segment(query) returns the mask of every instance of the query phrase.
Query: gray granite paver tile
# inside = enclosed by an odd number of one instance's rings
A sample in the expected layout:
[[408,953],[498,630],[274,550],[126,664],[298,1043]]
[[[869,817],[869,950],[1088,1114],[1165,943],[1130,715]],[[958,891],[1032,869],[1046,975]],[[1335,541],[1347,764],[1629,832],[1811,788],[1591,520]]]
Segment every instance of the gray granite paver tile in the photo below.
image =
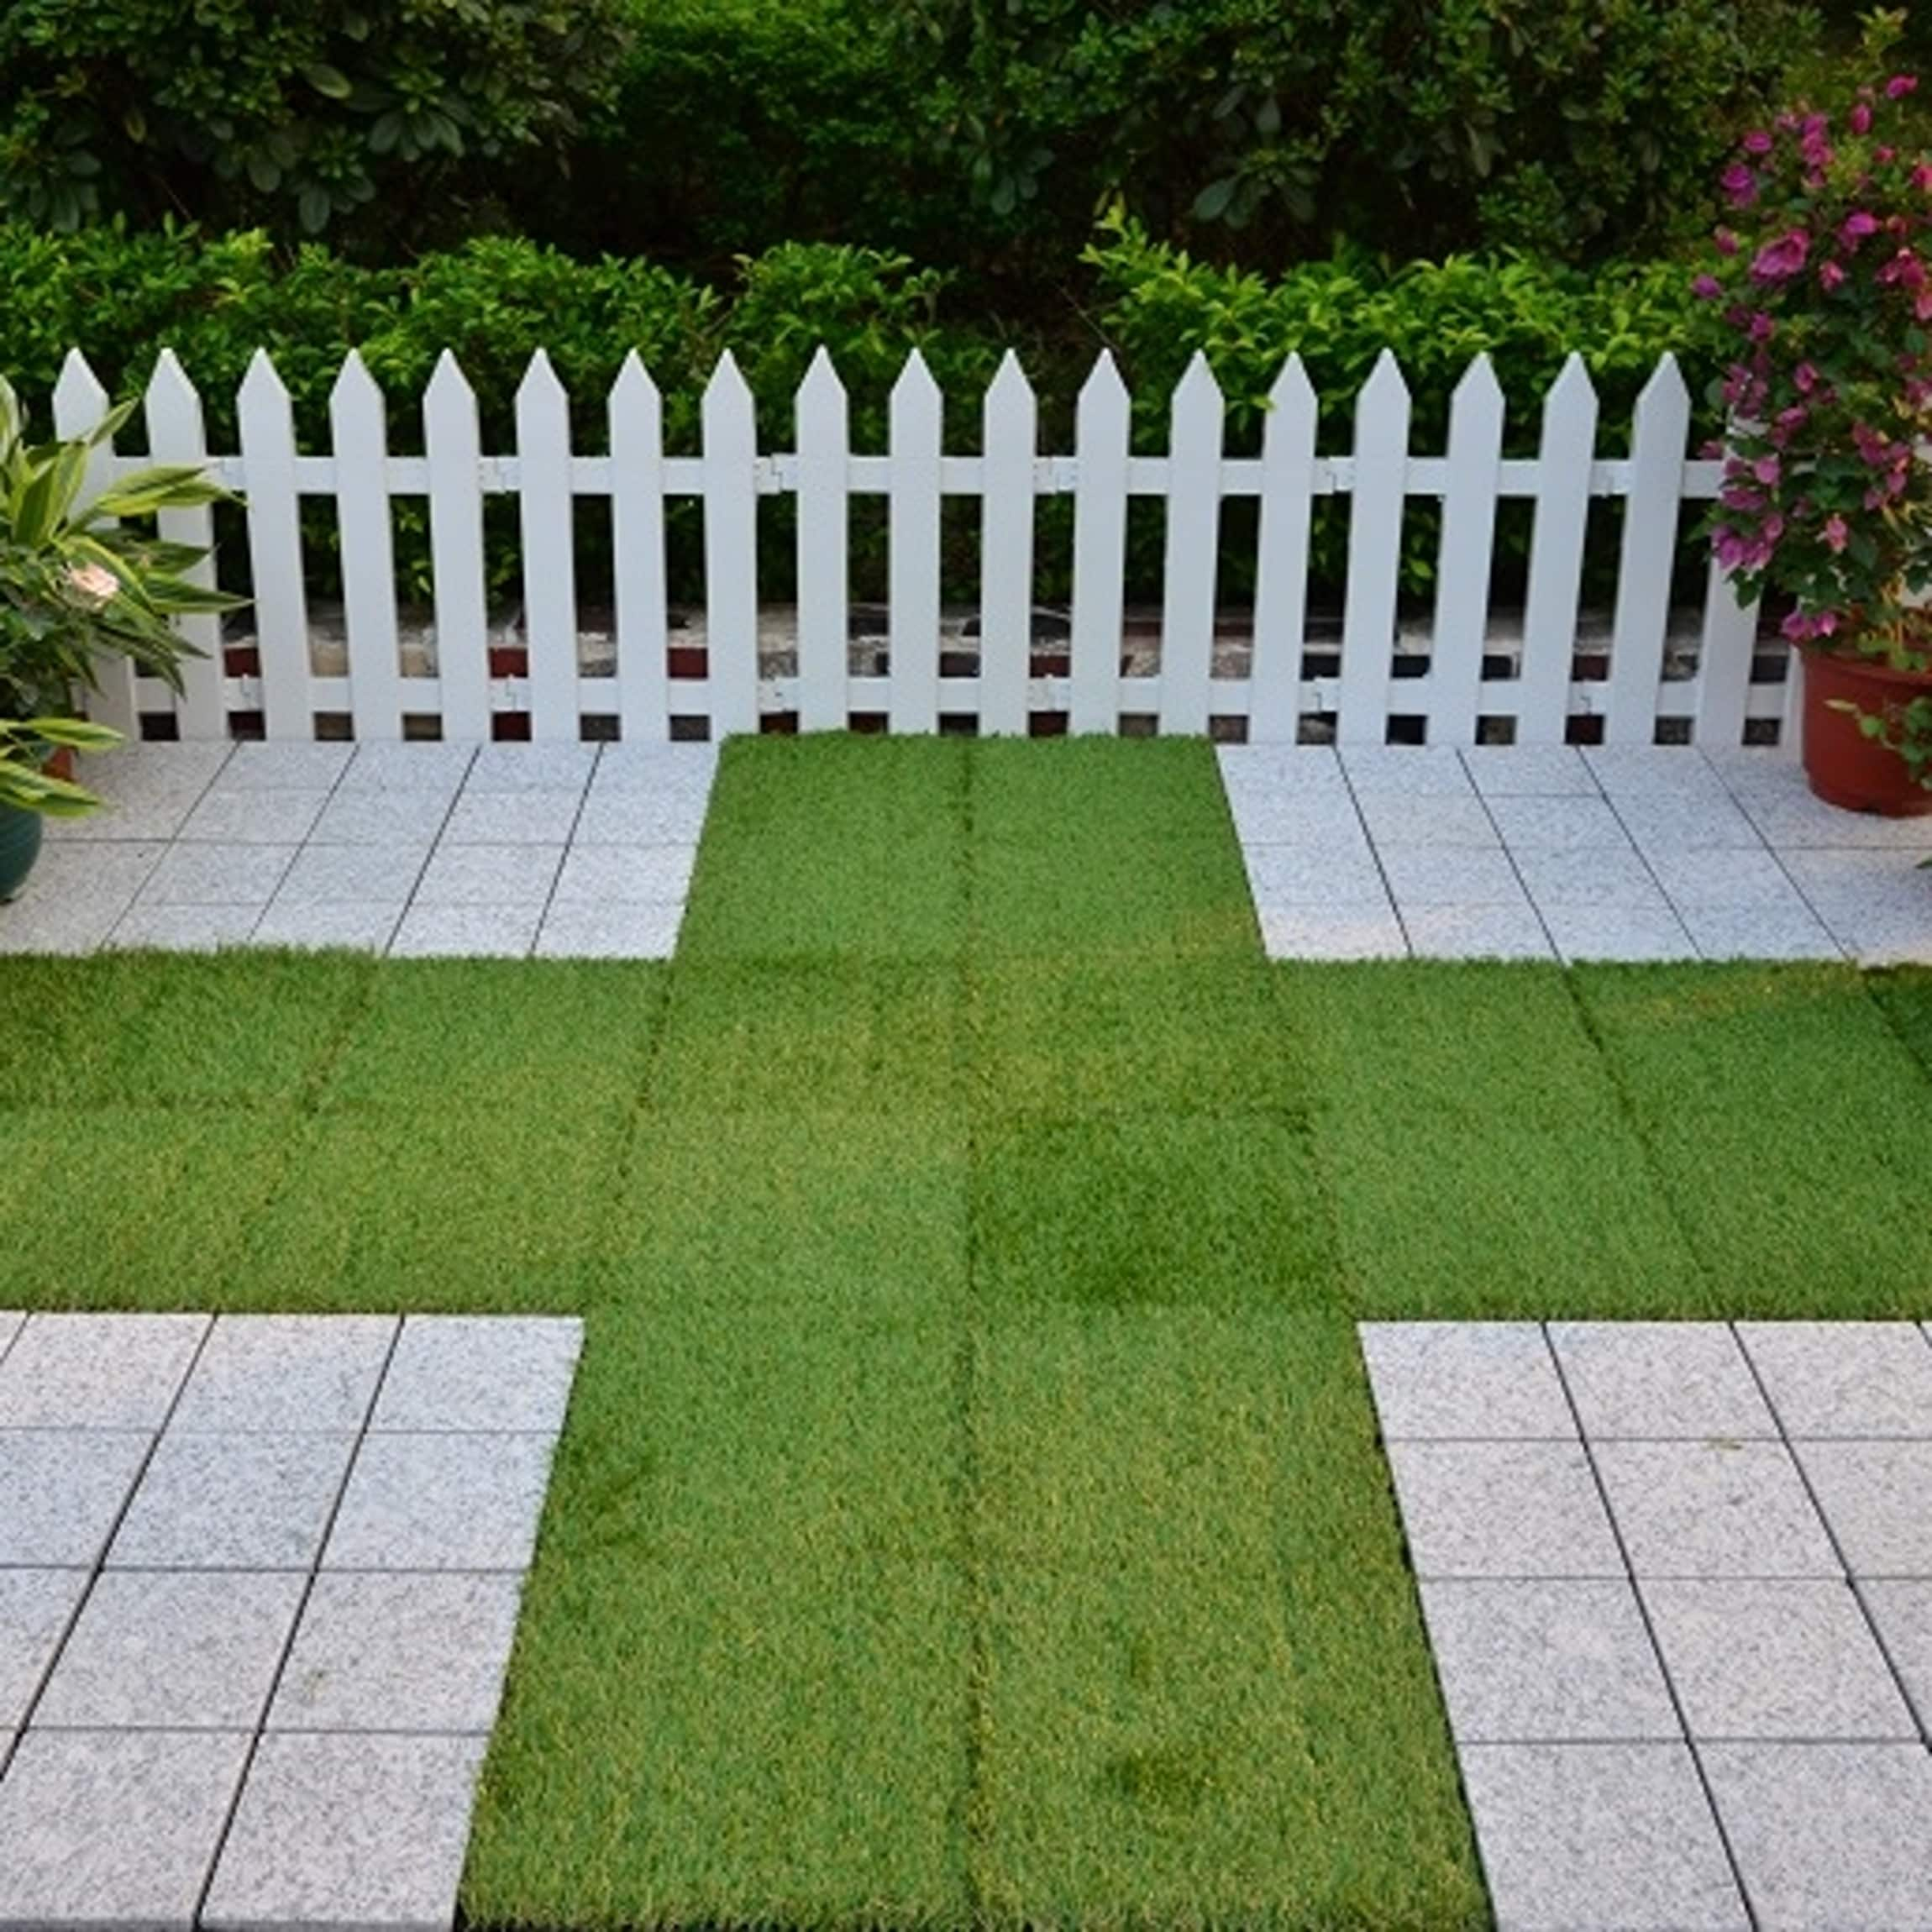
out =
[[1368,790],[1358,793],[1357,802],[1369,837],[1378,846],[1401,845],[1496,848],[1501,843],[1491,816],[1491,808],[1472,791],[1466,795],[1420,794],[1411,795],[1394,791]]
[[278,896],[261,915],[250,937],[254,945],[312,948],[338,948],[380,952],[388,946],[404,914],[401,903],[287,905]]
[[1489,800],[1488,809],[1504,842],[1511,850],[1572,851],[1588,848],[1628,849],[1630,843],[1615,812],[1600,795],[1551,797],[1500,797]]
[[548,843],[440,845],[433,854],[417,888],[413,911],[428,907],[484,907],[541,911],[549,898],[564,855],[562,843]]
[[606,743],[601,750],[591,782],[592,793],[638,792],[664,794],[681,790],[702,795],[709,792],[718,765],[719,746],[706,743]]
[[567,852],[557,883],[553,906],[575,903],[603,906],[629,904],[681,903],[688,895],[696,856],[695,846],[578,846]]
[[1673,1740],[1683,1735],[1631,1585],[1625,1580],[1432,1581],[1419,1586],[1429,1637],[1454,1735],[1459,1742]]
[[[1347,796],[1348,788],[1339,755],[1333,747],[1293,743],[1216,745],[1215,755],[1225,787],[1249,786],[1262,793],[1288,790]],[[604,780],[610,760],[607,753],[604,768],[600,768],[599,780]]]
[[1803,1441],[1795,1450],[1853,1575],[1932,1578],[1932,1442],[1909,1441]]
[[530,952],[544,916],[539,906],[412,906],[396,927],[389,947],[392,958],[526,957]]
[[1709,907],[1693,905],[1679,906],[1679,916],[1702,957],[1712,960],[1747,958],[1787,961],[1843,959],[1845,951],[1802,900],[1787,907]]
[[1721,802],[1730,795],[1725,780],[1699,750],[1690,747],[1625,746],[1583,748],[1583,757],[1598,781],[1614,800],[1632,797],[1709,798]]
[[1777,1427],[1729,1325],[1719,1322],[1609,1321],[1550,1323],[1548,1332],[1585,1434],[1593,1438],[1777,1437]]
[[604,906],[587,904],[554,905],[545,915],[535,941],[534,953],[540,958],[669,958],[674,954],[684,909],[681,904],[664,902],[648,905]]
[[164,840],[174,837],[202,793],[230,762],[231,747],[225,744],[161,744],[129,743],[101,756],[81,759],[77,776],[105,802],[105,809],[80,818],[50,821],[45,829],[48,840],[62,845],[134,840]]
[[442,837],[444,848],[453,846],[540,846],[564,843],[572,835],[581,801],[580,791],[532,790],[478,791],[474,777],[456,801]]
[[298,849],[295,843],[246,844],[232,843],[176,844],[169,848],[141,889],[137,904],[170,906],[249,905],[261,908],[273,895]]
[[1581,1445],[1546,1441],[1499,1442],[1398,1441],[1388,1444],[1388,1454],[1415,1570],[1419,1578],[1588,1578],[1622,1576],[1625,1568]]
[[522,1580],[515,1575],[330,1573],[317,1578],[268,1719],[271,1730],[487,1734],[494,1723],[516,1626]]
[[307,1582],[301,1573],[167,1572],[109,1570],[97,1579],[34,1714],[34,1727],[72,1730],[146,1729],[249,1730],[259,1726]]
[[1862,1582],[1859,1590],[1890,1661],[1922,1723],[1932,1727],[1932,1580],[1877,1579]]
[[1340,748],[1339,757],[1351,789],[1358,795],[1380,792],[1415,798],[1473,797],[1475,790],[1457,748],[1446,746],[1350,745]]
[[273,1735],[263,1738],[208,1893],[202,1924],[213,1932],[270,1927],[392,1928],[392,1932],[444,1932],[452,1920],[468,1840],[470,1812],[486,1741],[479,1737],[376,1737],[337,1735]]
[[1229,808],[1239,837],[1247,845],[1289,844],[1318,848],[1360,849],[1367,837],[1353,799],[1338,782],[1336,790],[1267,789],[1251,784],[1242,784],[1228,790]]
[[1605,1441],[1594,1448],[1598,1468],[1628,1552],[1632,1572],[1638,1577],[1740,1578],[1836,1577],[1843,1572],[1788,1449],[1780,1442],[1725,1440],[1664,1442]]
[[234,1732],[34,1732],[23,1737],[0,1788],[0,1926],[19,1928],[139,1926],[154,1932],[186,1932],[196,1909],[247,1756],[248,1737]]
[[1529,911],[1528,897],[1508,853],[1496,848],[1403,846],[1386,846],[1378,855],[1389,888],[1404,915],[1421,907],[1494,906]]
[[375,1406],[370,1427],[378,1432],[533,1432],[554,1435],[561,1431],[582,1341],[581,1322],[565,1317],[411,1316],[405,1320]]
[[522,1570],[530,1563],[547,1482],[552,1446],[549,1437],[536,1435],[385,1434],[368,1437],[358,1455],[322,1562],[330,1570]]
[[465,789],[469,795],[565,792],[580,795],[587,787],[598,763],[599,747],[591,743],[491,743],[479,746],[469,768]]
[[394,1316],[225,1315],[218,1317],[182,1393],[171,1426],[176,1431],[354,1431],[364,1425],[399,1325]]
[[1849,1583],[1836,1580],[1759,1582],[1651,1580],[1641,1586],[1656,1641],[1693,1739],[1805,1740],[1914,1739],[1918,1730]]
[[1540,1326],[1531,1322],[1363,1322],[1357,1330],[1384,1438],[1484,1440],[1510,1438],[1574,1439],[1578,1430]]
[[374,847],[394,846],[423,853],[440,832],[450,811],[454,791],[427,790],[349,790],[346,780],[322,812],[311,835],[312,843]]
[[1634,848],[1604,846],[1562,848],[1525,848],[1515,853],[1518,871],[1533,900],[1546,912],[1555,908],[1654,910],[1667,907],[1662,891]]
[[247,791],[274,795],[310,790],[327,794],[344,775],[358,748],[353,743],[256,743],[239,744],[220,772],[215,788],[223,793]]
[[16,900],[0,907],[0,953],[71,955],[92,952],[106,940],[170,848],[160,843],[100,843],[45,846],[32,876]]
[[697,843],[701,832],[708,801],[703,792],[689,787],[668,791],[601,790],[593,785],[578,816],[573,837],[575,846]]
[[1924,1849],[1932,1840],[1932,1757],[1920,1744],[1729,1743],[1704,1746],[1700,1755],[1714,1801],[1762,1932],[1814,1932],[1823,1927],[1901,1932],[1932,1926],[1932,1863]]
[[0,1366],[0,1427],[160,1429],[209,1327],[205,1315],[44,1314],[31,1316]]
[[1541,920],[1525,898],[1519,904],[1448,906],[1402,905],[1401,918],[1414,953],[1417,958],[1523,959],[1551,959],[1555,953]]
[[1285,845],[1252,847],[1244,853],[1251,888],[1257,906],[1307,909],[1324,912],[1383,911],[1389,908],[1389,893],[1375,857],[1364,839],[1354,847]]
[[1567,746],[1478,746],[1462,749],[1462,759],[1478,790],[1488,798],[1520,797],[1598,796],[1597,781],[1577,748]]
[[1695,959],[1700,955],[1678,916],[1664,904],[1651,907],[1587,905],[1556,901],[1539,896],[1536,901],[1560,955],[1567,961],[1656,962]]
[[1719,790],[1705,794],[1623,793],[1614,799],[1614,811],[1626,833],[1646,856],[1702,855],[1721,851],[1763,853],[1767,848],[1760,833],[1740,807]]
[[11,1310],[0,1310],[0,1362],[3,1360],[14,1338],[24,1323],[26,1317],[24,1311]]
[[207,952],[245,943],[251,938],[261,915],[256,905],[181,906],[136,904],[118,921],[105,942],[114,949],[154,948],[171,951]]
[[134,1485],[155,1437],[147,1431],[33,1429],[0,1431],[0,1566],[55,1567],[92,1566],[97,1559]]
[[299,853],[278,889],[273,905],[282,907],[328,905],[393,903],[399,911],[414,889],[429,856],[429,843],[426,842],[375,845],[310,843]]
[[1787,1434],[1792,1436],[1888,1436],[1932,1438],[1932,1346],[1911,1322],[1844,1321],[1740,1322],[1737,1331]]
[[224,782],[205,793],[176,836],[186,842],[244,844],[298,844],[308,836],[330,795],[326,790],[234,790]]
[[162,1439],[108,1554],[109,1567],[260,1570],[299,1569],[312,1564],[355,1443],[347,1433],[170,1433]]
[[1761,846],[1754,850],[1696,849],[1655,851],[1646,859],[1667,895],[1679,906],[1781,911],[1805,910],[1805,901],[1774,854]]
[[1887,849],[1923,853],[1932,852],[1932,830],[1923,818],[1898,818],[1843,810],[1804,792],[1776,793],[1752,790],[1740,792],[1738,801],[1768,843],[1779,849],[1793,848]]
[[1746,1932],[1750,1924],[1687,1746],[1663,1743],[1472,1745],[1458,1751],[1499,1932]]
[[1257,902],[1257,913],[1267,958],[1346,961],[1408,957],[1410,948],[1393,908],[1327,909]]
[[416,794],[440,795],[446,801],[455,797],[473,762],[477,747],[457,743],[402,742],[361,744],[344,771],[337,788],[338,796]]
[[24,1721],[35,1693],[87,1587],[88,1572],[80,1569],[0,1569],[0,1728],[11,1732]]

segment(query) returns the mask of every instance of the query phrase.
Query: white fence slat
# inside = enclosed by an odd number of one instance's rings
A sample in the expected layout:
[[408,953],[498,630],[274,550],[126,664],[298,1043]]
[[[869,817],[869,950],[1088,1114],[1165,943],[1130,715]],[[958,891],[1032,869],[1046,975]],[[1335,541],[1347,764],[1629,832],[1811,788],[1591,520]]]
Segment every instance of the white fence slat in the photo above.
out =
[[429,486],[430,533],[433,580],[435,647],[443,735],[452,742],[478,743],[489,739],[491,725],[478,407],[475,394],[453,354],[446,349],[439,357],[422,405]]
[[1539,452],[1538,480],[1525,616],[1520,700],[1515,739],[1520,743],[1552,744],[1565,742],[1589,504],[1589,486],[1598,416],[1598,397],[1581,356],[1571,354],[1546,398]]
[[[92,433],[108,412],[111,398],[79,351],[74,349],[66,354],[52,397],[55,436],[64,440]],[[139,735],[139,719],[133,669],[125,659],[118,655],[102,659],[94,667],[97,689],[87,695],[87,711],[91,717],[131,738]],[[91,457],[82,489],[83,502],[96,497],[108,483],[113,461],[111,440],[99,446]]]
[[1024,735],[1028,729],[1027,690],[1032,656],[1035,509],[1033,469],[1037,444],[1037,402],[1016,355],[1009,349],[1003,357],[983,405],[984,483],[980,571],[980,731],[988,735]]
[[1741,744],[1759,609],[1756,602],[1740,607],[1727,574],[1718,565],[1714,554],[1707,570],[1697,684],[1694,742],[1706,748],[1734,748]]
[[360,740],[396,739],[402,736],[402,697],[391,501],[386,472],[386,433],[382,394],[358,352],[351,349],[331,391],[329,408],[334,454],[354,735]]
[[799,725],[801,731],[844,729],[849,718],[847,698],[849,638],[848,401],[827,350],[819,348],[798,391],[795,402],[798,464],[796,523]]
[[[182,690],[176,701],[178,727],[183,739],[203,741],[224,739],[228,734],[221,618],[215,613],[192,613],[176,619],[176,630],[197,654],[186,657],[181,663]],[[204,465],[208,455],[201,400],[171,348],[161,350],[144,400],[150,453],[156,462]],[[210,554],[185,573],[188,580],[203,588],[213,588],[217,575],[213,556],[214,522],[212,507],[204,506],[160,512],[155,527],[161,538],[210,550]]]
[[932,732],[937,729],[940,639],[941,490],[943,402],[939,387],[917,348],[913,349],[891,392],[889,573],[891,697],[889,727],[893,732]]
[[607,404],[611,456],[620,736],[627,742],[663,742],[669,739],[668,635],[661,396],[634,351],[626,355]]
[[515,398],[517,444],[521,468],[519,496],[532,739],[537,742],[577,742],[581,737],[569,400],[548,356],[540,348],[533,354]]
[[1336,737],[1344,744],[1378,744],[1386,741],[1392,673],[1410,412],[1410,394],[1393,354],[1384,349],[1357,399],[1355,418],[1355,477],[1352,500]]
[[756,514],[756,441],[753,398],[728,349],[723,352],[702,396],[705,572],[711,736],[755,732],[759,729]]
[[1080,392],[1076,413],[1076,464],[1070,679],[1070,729],[1075,732],[1107,732],[1116,729],[1120,664],[1123,638],[1124,581],[1130,397],[1110,354],[1103,350]]
[[1478,354],[1459,381],[1452,396],[1429,680],[1429,743],[1467,746],[1476,741],[1488,625],[1499,470],[1505,417],[1504,397],[1488,354]]
[[1298,738],[1301,663],[1305,642],[1308,560],[1318,403],[1299,354],[1291,354],[1275,380],[1263,428],[1257,585],[1248,733],[1250,743],[1294,743]]
[[1803,722],[1806,671],[1806,664],[1803,654],[1793,648],[1788,650],[1786,678],[1777,748],[1782,755],[1795,760],[1801,756],[1803,747]]
[[267,353],[258,349],[252,356],[239,394],[238,413],[240,445],[247,480],[246,515],[253,582],[252,615],[258,650],[265,737],[276,741],[304,740],[312,736],[312,670],[299,504],[295,479],[296,444],[291,402]]
[[1210,709],[1224,407],[1221,391],[1203,354],[1197,349],[1172,398],[1162,629],[1160,728],[1163,732],[1205,734]]
[[1666,352],[1637,399],[1633,420],[1629,493],[1625,501],[1613,627],[1604,743],[1647,745],[1654,742],[1658,688],[1662,679],[1690,411],[1690,396],[1673,356]]

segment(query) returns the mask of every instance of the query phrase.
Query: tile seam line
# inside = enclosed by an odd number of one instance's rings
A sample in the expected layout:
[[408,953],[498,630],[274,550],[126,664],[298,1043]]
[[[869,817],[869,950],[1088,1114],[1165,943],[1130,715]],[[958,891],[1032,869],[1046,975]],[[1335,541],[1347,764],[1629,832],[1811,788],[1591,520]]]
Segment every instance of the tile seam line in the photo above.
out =
[[321,805],[299,840],[296,841],[294,852],[250,922],[244,942],[252,947],[264,921],[279,898],[287,879],[312,843],[314,831],[339,792],[340,785],[357,753],[352,748],[349,756],[343,760],[328,789]]
[[[1852,1569],[1835,1527],[1831,1523],[1780,1410],[1736,1322],[1726,1324],[1766,1405],[1780,1431],[1780,1441],[1790,1459],[1808,1500],[1838,1561],[1845,1581],[1907,1712],[1919,1730],[1921,1746],[1932,1746],[1932,1711],[1920,1709],[1866,1599],[1859,1576]],[[1924,1343],[1927,1338],[1916,1323],[1904,1324]]]
[[[386,959],[393,957],[393,945],[417,906],[421,885],[443,845],[449,825],[459,801],[468,787],[479,747],[471,745],[463,748],[467,753],[456,783],[451,789],[445,807],[396,920],[381,948],[375,950],[375,958]],[[356,760],[354,755],[344,768],[344,776]]]
[[[1557,962],[1567,974],[1572,963],[1550,929],[1545,909],[1522,875],[1517,850],[1510,844],[1495,816],[1490,798],[1484,791],[1469,761],[1467,748],[1457,748],[1457,761],[1482,809],[1520,891],[1529,906],[1548,950],[1548,957]],[[1578,756],[1599,798],[1604,795],[1596,773]]]
[[83,1612],[108,1565],[108,1557],[150,1467],[163,1438],[214,1331],[215,1316],[205,1315],[202,1332],[121,1503],[90,1564],[61,1567],[85,1572],[87,1580],[24,1709],[9,1750],[0,1755],[0,1781],[3,1781],[28,1736],[36,1713]]
[[1830,938],[1842,960],[1862,967],[1861,958],[1794,876],[1786,863],[1785,852],[1775,844],[1766,832],[1743,791],[1728,778],[1723,769],[1712,763],[1706,754],[1705,764],[1713,771],[1726,795],[1755,833],[1797,895]]
[[[1416,958],[1406,920],[1387,875],[1380,846],[1369,827],[1354,780],[1349,772],[1343,747],[1336,745],[1333,752],[1352,806],[1368,846],[1388,904],[1403,942],[1404,957]],[[1473,785],[1458,756],[1457,769],[1463,773],[1465,782]]]
[[1650,1608],[1639,1584],[1626,1543],[1561,1357],[1546,1321],[1537,1324],[1546,1352],[1578,1428],[1578,1441],[1611,1535],[1625,1567],[1625,1578],[1682,1735],[1685,1746],[1747,1924],[1757,1932],[1761,1920],[1745,1880],[1741,1864],[1717,1803],[1696,1738],[1693,1735],[1679,1691],[1659,1641]]
[[[212,766],[208,777],[197,788],[173,830],[156,843],[160,848],[142,874],[127,902],[93,946],[84,949],[86,954],[97,955],[115,950],[114,939],[123,924],[134,911],[151,879],[173,848],[181,843],[180,832],[233,759],[238,742],[231,739],[224,743],[222,757]],[[162,742],[136,738],[135,743]]]
[[[1651,861],[1651,855],[1625,822],[1616,799],[1599,781],[1605,803],[1647,877],[1698,961],[1709,963],[1711,957],[1692,933],[1683,911],[1664,884]],[[1722,784],[1721,774],[1715,772],[1702,747],[1687,747],[1704,769]],[[1752,832],[1758,832],[1754,822]]]
[[599,741],[596,746],[574,809],[570,827],[559,851],[556,869],[553,874],[527,949],[522,957],[537,958],[543,932],[555,905],[557,891],[575,844],[588,798],[603,759],[604,743]]
[[251,1779],[269,1719],[314,1592],[321,1566],[350,1480],[370,1432],[370,1425],[403,1333],[407,1316],[395,1318],[380,1370],[370,1389],[368,1404],[336,1488],[334,1497],[314,1546],[313,1557],[303,1572],[302,1587],[255,1724],[249,1729],[246,1750],[188,1920],[190,1928],[201,1926],[215,1879],[226,1853],[239,1808]]

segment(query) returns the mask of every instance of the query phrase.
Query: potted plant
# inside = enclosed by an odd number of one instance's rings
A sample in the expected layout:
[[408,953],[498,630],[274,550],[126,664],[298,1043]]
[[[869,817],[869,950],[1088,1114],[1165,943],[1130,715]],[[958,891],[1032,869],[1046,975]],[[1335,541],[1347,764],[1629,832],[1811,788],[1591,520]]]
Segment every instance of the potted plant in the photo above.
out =
[[71,716],[83,690],[97,687],[97,664],[103,655],[123,655],[140,674],[159,676],[178,690],[181,659],[193,649],[171,627],[176,615],[234,609],[243,600],[187,582],[182,574],[201,560],[205,550],[160,538],[150,528],[155,512],[232,500],[196,465],[153,465],[133,473],[87,501],[81,499],[91,454],[125,422],[134,405],[116,408],[90,437],[29,444],[25,413],[13,387],[0,376],[0,901],[17,894],[39,850],[41,817],[87,811],[99,802],[63,771],[48,769],[53,753],[102,748],[118,741],[117,734]]
[[1896,14],[1873,16],[1864,41],[1874,76],[1833,111],[1799,108],[1748,136],[1722,180],[1733,218],[1716,233],[1717,261],[1696,287],[1721,308],[1735,345],[1722,395],[1731,412],[1722,486],[1707,528],[1741,601],[1773,591],[1792,600],[1782,629],[1805,659],[1803,757],[1811,790],[1835,805],[1893,814],[1932,811],[1932,469],[1921,453],[1932,432],[1932,156],[1908,150],[1897,124],[1917,80],[1880,66],[1903,25]]

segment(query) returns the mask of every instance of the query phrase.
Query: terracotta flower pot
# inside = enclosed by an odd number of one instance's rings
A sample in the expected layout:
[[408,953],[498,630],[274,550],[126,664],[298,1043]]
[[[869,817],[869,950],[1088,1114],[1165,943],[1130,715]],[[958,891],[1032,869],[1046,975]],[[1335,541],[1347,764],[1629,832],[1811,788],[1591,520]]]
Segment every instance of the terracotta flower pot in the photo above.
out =
[[1898,671],[1880,662],[1850,655],[1809,651],[1804,654],[1805,679],[1803,719],[1803,763],[1810,789],[1819,799],[1846,809],[1895,817],[1932,813],[1932,793],[1917,783],[1899,753],[1862,733],[1857,716],[1835,706],[1848,701],[1861,711],[1894,718],[1912,699],[1932,695],[1932,672]]

